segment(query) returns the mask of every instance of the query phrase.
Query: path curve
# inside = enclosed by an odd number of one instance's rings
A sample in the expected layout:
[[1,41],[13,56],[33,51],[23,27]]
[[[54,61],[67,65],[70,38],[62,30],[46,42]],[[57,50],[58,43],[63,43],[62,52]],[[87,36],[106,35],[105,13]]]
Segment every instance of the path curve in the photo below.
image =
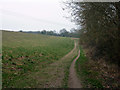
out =
[[[52,87],[53,88],[53,87],[57,87],[58,88],[58,87],[61,87],[63,83],[63,79],[64,79],[64,74],[66,74],[64,73],[64,67],[62,65],[64,63],[65,64],[66,63],[67,65],[68,61],[66,62],[66,60],[70,60],[69,57],[73,58],[75,56],[72,54],[75,53],[76,50],[77,49],[77,43],[74,41],[74,48],[68,53],[63,57],[62,58],[54,63],[50,64],[50,67],[55,67],[52,69],[51,73],[48,74],[51,74],[52,76],[54,75],[58,75],[58,77],[56,77],[55,79],[52,79],[52,81],[47,82],[47,85],[44,86],[46,88],[47,87],[48,88],[48,87]],[[58,73],[57,71],[61,71]],[[77,55],[77,52],[76,52]],[[55,69],[57,69],[55,70]],[[52,75],[52,74],[54,74]],[[50,70],[49,70],[50,71]]]
[[79,49],[78,55],[74,60],[71,65],[70,68],[69,78],[68,83],[68,87],[71,88],[81,88],[82,87],[80,82],[77,76],[75,68],[75,64],[76,60],[80,57],[80,51]]

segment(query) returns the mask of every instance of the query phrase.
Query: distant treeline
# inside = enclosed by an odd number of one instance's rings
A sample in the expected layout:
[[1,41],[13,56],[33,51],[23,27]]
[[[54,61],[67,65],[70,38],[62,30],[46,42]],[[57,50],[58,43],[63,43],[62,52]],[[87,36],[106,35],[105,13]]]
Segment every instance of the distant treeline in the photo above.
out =
[[65,5],[66,6],[65,9],[67,8],[67,9],[71,10],[72,19],[74,19],[71,21],[75,21],[76,24],[81,26],[80,35],[80,40],[81,44],[85,45],[91,49],[91,57],[95,58],[98,60],[100,60],[100,58],[104,58],[107,61],[111,61],[112,63],[116,63],[116,64],[120,63],[120,2],[76,2],[72,1],[70,2],[66,2]]
[[48,31],[44,30],[40,31],[24,31],[20,30],[19,32],[30,33],[38,34],[49,35],[56,36],[69,37],[74,37],[79,38],[79,30],[74,29],[74,28],[69,31],[68,31],[64,28],[61,30],[60,31],[58,34],[55,30],[53,31]]

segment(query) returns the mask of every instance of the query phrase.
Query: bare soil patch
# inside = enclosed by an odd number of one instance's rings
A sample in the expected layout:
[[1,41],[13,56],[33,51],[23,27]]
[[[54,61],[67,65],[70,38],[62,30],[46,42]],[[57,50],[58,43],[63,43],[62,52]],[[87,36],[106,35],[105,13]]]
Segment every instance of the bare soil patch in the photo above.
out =
[[79,58],[80,54],[80,50],[79,49],[78,55],[74,60],[71,65],[70,70],[69,78],[68,87],[71,88],[81,88],[82,87],[80,81],[77,76],[75,68],[75,63],[78,58]]

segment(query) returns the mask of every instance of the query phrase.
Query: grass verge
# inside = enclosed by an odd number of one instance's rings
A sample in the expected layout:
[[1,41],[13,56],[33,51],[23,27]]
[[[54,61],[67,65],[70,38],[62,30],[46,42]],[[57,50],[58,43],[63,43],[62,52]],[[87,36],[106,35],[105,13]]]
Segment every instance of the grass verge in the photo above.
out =
[[73,61],[77,56],[77,54],[75,57],[71,59],[71,60],[68,64],[64,71],[65,75],[63,80],[64,84],[63,83],[63,88],[68,88],[68,82],[70,69],[71,64]]
[[76,67],[77,74],[80,79],[81,79],[81,83],[84,89],[85,88],[103,88],[102,83],[101,85],[102,79],[98,78],[99,74],[99,72],[97,71],[95,71],[91,69],[91,65],[89,64],[89,60],[88,59],[85,55],[81,47],[80,48],[80,56],[78,60],[76,62],[75,69]]

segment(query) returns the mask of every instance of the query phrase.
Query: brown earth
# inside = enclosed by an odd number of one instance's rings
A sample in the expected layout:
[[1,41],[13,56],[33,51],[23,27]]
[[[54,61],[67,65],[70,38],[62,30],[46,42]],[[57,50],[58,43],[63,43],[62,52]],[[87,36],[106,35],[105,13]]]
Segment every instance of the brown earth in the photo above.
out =
[[80,50],[79,49],[78,55],[74,60],[71,65],[70,70],[69,78],[68,87],[71,88],[81,88],[82,87],[80,81],[77,76],[76,74],[75,65],[76,60],[79,58],[80,54]]

